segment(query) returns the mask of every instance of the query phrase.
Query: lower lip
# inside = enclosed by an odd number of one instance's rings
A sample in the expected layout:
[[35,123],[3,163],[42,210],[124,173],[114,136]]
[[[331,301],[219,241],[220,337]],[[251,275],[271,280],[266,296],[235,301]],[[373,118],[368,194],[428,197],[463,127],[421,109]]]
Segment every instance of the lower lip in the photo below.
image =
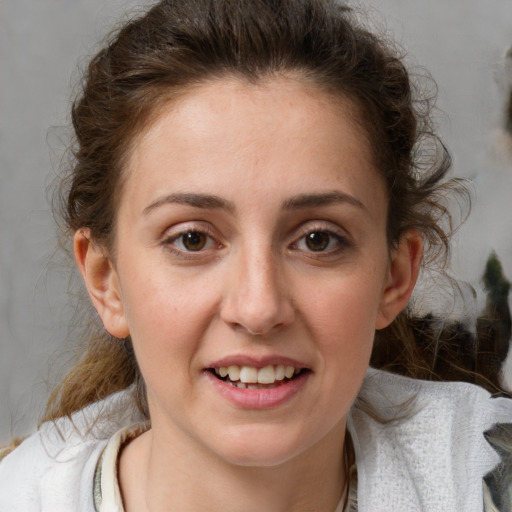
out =
[[241,408],[248,409],[259,410],[270,409],[281,405],[291,400],[304,386],[311,372],[304,372],[292,379],[285,382],[277,387],[266,389],[245,389],[235,387],[216,377],[209,371],[205,371],[204,374],[215,387],[218,392],[231,403]]

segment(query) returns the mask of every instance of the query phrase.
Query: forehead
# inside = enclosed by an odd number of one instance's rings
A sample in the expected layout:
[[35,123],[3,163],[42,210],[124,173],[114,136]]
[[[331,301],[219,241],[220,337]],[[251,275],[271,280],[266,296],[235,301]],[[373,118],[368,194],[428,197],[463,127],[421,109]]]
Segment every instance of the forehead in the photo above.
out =
[[237,199],[244,188],[249,196],[257,190],[266,189],[267,196],[287,192],[300,194],[313,188],[322,189],[344,188],[349,193],[365,190],[366,195],[382,194],[382,179],[374,167],[371,150],[365,133],[360,125],[356,106],[350,101],[322,91],[316,86],[297,79],[281,77],[264,80],[255,84],[236,78],[211,81],[194,87],[170,102],[157,113],[152,124],[140,133],[129,156],[126,171],[125,193],[137,192],[137,199],[147,203],[158,193],[187,192],[193,189],[202,189],[211,194],[233,195]]

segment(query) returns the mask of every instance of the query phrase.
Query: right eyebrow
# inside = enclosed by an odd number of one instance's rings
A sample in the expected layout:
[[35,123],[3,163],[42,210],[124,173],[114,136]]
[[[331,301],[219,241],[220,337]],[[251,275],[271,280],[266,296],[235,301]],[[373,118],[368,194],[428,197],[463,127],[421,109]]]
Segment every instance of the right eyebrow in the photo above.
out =
[[146,215],[157,208],[167,204],[183,204],[198,208],[209,209],[220,209],[232,212],[236,209],[233,203],[217,196],[207,194],[185,193],[175,193],[159,197],[143,209],[143,214]]
[[318,193],[302,194],[292,197],[284,203],[284,208],[288,210],[294,210],[313,207],[327,206],[333,204],[348,204],[362,210],[367,211],[366,206],[357,198],[347,193],[336,190],[324,193]]

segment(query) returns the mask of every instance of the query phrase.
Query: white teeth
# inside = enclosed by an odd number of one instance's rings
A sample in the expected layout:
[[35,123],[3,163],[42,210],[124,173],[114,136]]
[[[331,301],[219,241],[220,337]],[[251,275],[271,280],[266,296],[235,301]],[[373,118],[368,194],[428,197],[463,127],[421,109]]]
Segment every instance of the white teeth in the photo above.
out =
[[285,369],[285,377],[289,379],[293,377],[295,370],[296,369],[292,366],[286,366]]
[[273,366],[271,364],[260,369],[257,374],[257,382],[261,384],[271,384],[275,382],[275,371]]
[[253,367],[243,366],[240,368],[240,372],[239,377],[241,382],[246,383],[257,383],[258,381],[258,370]]
[[240,377],[240,367],[236,365],[231,365],[233,366],[229,366],[227,370],[228,370],[229,379],[232,381],[238,381]]
[[228,377],[231,382],[238,387],[252,389],[256,386],[246,386],[246,384],[258,384],[269,385],[273,384],[277,381],[283,381],[285,378],[290,379],[301,372],[301,368],[296,368],[292,366],[278,365],[268,365],[260,369],[249,366],[244,366],[232,365],[228,367],[219,367],[214,369],[216,374],[222,378]]

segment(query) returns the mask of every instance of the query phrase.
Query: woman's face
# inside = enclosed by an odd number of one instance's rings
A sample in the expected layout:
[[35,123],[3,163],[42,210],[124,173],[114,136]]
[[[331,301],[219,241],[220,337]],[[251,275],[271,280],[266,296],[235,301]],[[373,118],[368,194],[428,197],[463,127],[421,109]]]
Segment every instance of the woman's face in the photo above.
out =
[[130,156],[117,217],[116,250],[110,269],[102,274],[105,293],[98,309],[109,332],[119,337],[131,335],[139,366],[146,382],[154,435],[235,464],[273,466],[314,450],[318,443],[337,445],[342,442],[347,412],[354,400],[367,370],[375,329],[385,327],[406,302],[396,304],[398,274],[386,238],[387,199],[384,182],[373,165],[368,142],[354,119],[354,106],[291,79],[279,78],[256,85],[233,79],[216,80],[196,87],[160,113],[158,119],[140,135]]

